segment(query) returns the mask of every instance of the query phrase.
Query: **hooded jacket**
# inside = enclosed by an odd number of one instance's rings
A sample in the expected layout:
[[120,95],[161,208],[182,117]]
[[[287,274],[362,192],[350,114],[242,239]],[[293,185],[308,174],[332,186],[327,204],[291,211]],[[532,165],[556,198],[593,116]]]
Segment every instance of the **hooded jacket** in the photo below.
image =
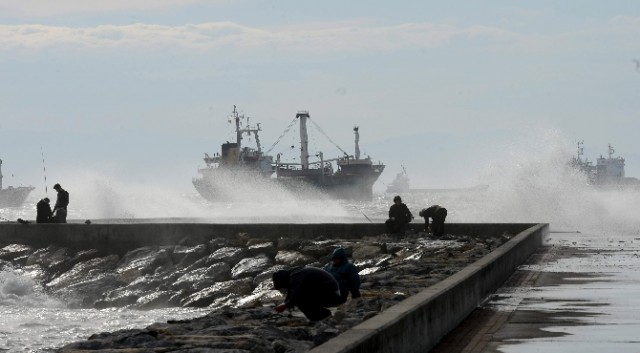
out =
[[345,302],[350,291],[352,298],[356,298],[360,297],[360,279],[357,267],[351,263],[349,261],[343,248],[336,248],[332,254],[332,259],[336,258],[340,261],[339,265],[334,265],[332,261],[326,265],[324,269],[328,272],[332,274],[339,284],[341,300]]

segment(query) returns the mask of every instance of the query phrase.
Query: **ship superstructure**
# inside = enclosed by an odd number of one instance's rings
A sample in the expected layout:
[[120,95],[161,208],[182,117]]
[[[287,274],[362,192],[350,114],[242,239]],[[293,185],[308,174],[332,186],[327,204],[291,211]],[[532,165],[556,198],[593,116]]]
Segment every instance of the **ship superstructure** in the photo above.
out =
[[[200,176],[192,181],[197,191],[206,199],[210,201],[222,201],[230,199],[233,193],[240,192],[243,187],[248,187],[262,179],[268,179],[274,172],[273,157],[263,153],[259,134],[261,127],[258,122],[255,126],[249,125],[249,118],[240,114],[235,106],[228,120],[235,124],[236,141],[223,143],[220,152],[211,156],[205,152],[204,162],[207,166],[198,170]],[[243,145],[243,138],[254,136],[256,148]]]
[[577,142],[577,156],[572,159],[571,166],[577,169],[586,175],[589,183],[594,185],[603,186],[638,185],[640,185],[640,179],[625,176],[625,159],[618,156],[614,157],[615,151],[611,144],[608,144],[608,154],[606,158],[601,155],[596,160],[596,165],[583,156],[583,141]]
[[318,159],[313,161],[310,160],[307,126],[310,116],[308,111],[299,111],[296,115],[300,129],[300,163],[281,161],[280,155],[278,155],[275,163],[276,169],[276,177],[279,183],[290,188],[298,188],[305,186],[316,188],[337,198],[346,199],[367,200],[373,197],[373,186],[386,166],[380,162],[374,163],[369,156],[361,158],[359,143],[360,136],[358,125],[353,128],[355,140],[354,154],[350,155],[337,145],[335,146],[343,153],[340,157],[325,159],[323,152],[319,152],[314,155]]

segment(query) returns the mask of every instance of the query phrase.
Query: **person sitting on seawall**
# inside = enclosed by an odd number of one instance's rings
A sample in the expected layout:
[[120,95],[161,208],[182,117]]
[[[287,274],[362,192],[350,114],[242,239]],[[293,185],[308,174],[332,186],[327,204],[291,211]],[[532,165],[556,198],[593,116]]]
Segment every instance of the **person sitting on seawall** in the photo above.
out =
[[392,234],[404,233],[407,224],[414,218],[412,214],[406,205],[407,204],[402,203],[402,200],[400,196],[395,196],[393,200],[394,204],[390,207],[389,212],[389,219],[385,223],[387,230]]
[[349,293],[351,293],[352,299],[356,299],[360,297],[360,279],[357,267],[348,260],[345,250],[342,248],[336,248],[332,254],[331,262],[324,267],[324,270],[330,273],[338,281],[340,292],[340,299],[341,303],[346,303]]
[[442,236],[444,233],[444,225],[447,214],[447,209],[438,205],[433,205],[429,207],[424,209],[419,212],[419,217],[424,217],[425,221],[425,230],[429,230],[429,218],[432,218],[431,229],[434,236]]
[[52,219],[54,223],[66,223],[67,211],[67,207],[69,203],[69,193],[60,186],[60,184],[55,184],[53,188],[57,191],[57,197],[55,205],[53,210],[54,214]]
[[284,303],[276,306],[275,310],[279,312],[296,307],[311,321],[318,321],[331,316],[331,311],[326,307],[333,307],[341,304],[339,285],[335,278],[329,273],[319,268],[307,267],[297,267],[288,270],[286,269],[276,271],[272,276],[273,283],[276,290],[286,289],[287,293]]
[[50,200],[47,196],[38,202],[36,206],[37,213],[36,218],[36,223],[51,223],[52,219],[51,218],[53,214],[50,205]]

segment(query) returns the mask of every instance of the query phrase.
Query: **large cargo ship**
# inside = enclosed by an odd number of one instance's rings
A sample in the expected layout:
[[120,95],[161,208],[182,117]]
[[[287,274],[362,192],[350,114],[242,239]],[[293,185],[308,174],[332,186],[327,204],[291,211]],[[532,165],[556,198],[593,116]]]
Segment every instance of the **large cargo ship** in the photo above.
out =
[[596,165],[585,157],[583,151],[583,141],[577,142],[577,155],[571,159],[570,165],[585,175],[589,183],[596,186],[609,187],[631,186],[640,187],[640,179],[625,176],[625,159],[619,156],[615,157],[613,155],[615,151],[611,144],[608,144],[608,155],[606,158],[601,155],[596,160]]
[[13,207],[19,207],[23,205],[31,191],[32,191],[36,188],[30,186],[28,187],[17,187],[9,186],[4,188],[2,183],[3,177],[1,168],[2,164],[2,160],[0,160],[0,208]]
[[[275,161],[268,153],[263,152],[258,133],[261,129],[259,124],[254,127],[244,123],[245,119],[234,106],[232,118],[236,126],[236,142],[227,142],[221,145],[221,151],[212,157],[205,153],[206,167],[198,170],[200,177],[193,179],[193,183],[199,194],[209,201],[224,201],[237,199],[235,196],[244,192],[255,193],[270,186],[282,187],[295,192],[303,198],[308,191],[318,191],[336,198],[363,200],[371,199],[373,195],[372,187],[386,166],[381,163],[373,163],[370,157],[361,158],[359,147],[359,128],[354,126],[355,142],[355,153],[350,155],[341,149],[343,156],[326,159],[321,151],[314,155],[319,159],[312,162],[309,154],[307,122],[310,118],[308,111],[298,112],[295,119],[285,132],[286,133],[296,121],[300,124],[300,162],[282,161],[279,153]],[[254,135],[256,142],[255,149],[242,145],[243,135]],[[278,143],[279,139],[270,150]]]

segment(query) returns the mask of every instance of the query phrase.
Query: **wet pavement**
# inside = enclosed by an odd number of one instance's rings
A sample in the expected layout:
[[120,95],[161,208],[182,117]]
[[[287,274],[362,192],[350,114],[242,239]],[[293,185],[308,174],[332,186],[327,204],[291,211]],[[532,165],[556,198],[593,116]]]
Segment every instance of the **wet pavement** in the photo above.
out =
[[577,233],[565,233],[552,231],[544,246],[522,266],[513,275],[484,305],[476,310],[455,330],[448,335],[432,352],[517,353],[542,352],[640,352],[640,252],[640,235],[596,235]]

